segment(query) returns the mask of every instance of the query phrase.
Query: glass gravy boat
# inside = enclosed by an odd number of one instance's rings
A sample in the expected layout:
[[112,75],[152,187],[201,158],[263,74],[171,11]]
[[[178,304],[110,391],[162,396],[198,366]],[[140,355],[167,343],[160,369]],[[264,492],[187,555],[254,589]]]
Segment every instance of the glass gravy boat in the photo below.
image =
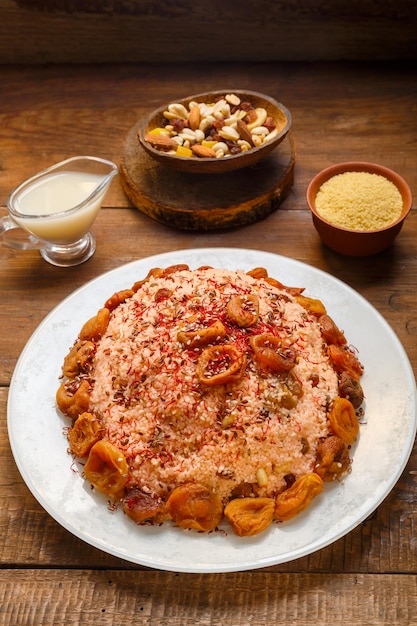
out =
[[83,263],[95,253],[95,240],[90,231],[112,179],[118,172],[118,168],[113,162],[90,156],[78,156],[67,159],[40,172],[17,187],[11,194],[8,200],[9,215],[0,219],[0,239],[3,246],[21,250],[38,249],[45,260],[54,265],[62,267],[69,267]]

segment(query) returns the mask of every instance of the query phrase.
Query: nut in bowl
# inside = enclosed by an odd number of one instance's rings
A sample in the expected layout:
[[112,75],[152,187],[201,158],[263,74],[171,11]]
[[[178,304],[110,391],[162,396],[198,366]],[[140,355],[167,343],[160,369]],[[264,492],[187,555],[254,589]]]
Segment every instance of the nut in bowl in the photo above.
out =
[[279,145],[287,135],[291,127],[291,115],[287,108],[270,97],[256,92],[237,90],[224,90],[197,94],[166,105],[153,112],[141,126],[138,132],[138,138],[142,147],[154,159],[170,168],[189,173],[206,174],[221,173],[252,166]]
[[391,169],[373,163],[356,161],[336,164],[321,171],[311,181],[307,190],[307,202],[312,213],[313,223],[324,244],[332,250],[345,255],[358,257],[376,254],[388,248],[399,233],[412,205],[412,196],[410,188],[403,178]]

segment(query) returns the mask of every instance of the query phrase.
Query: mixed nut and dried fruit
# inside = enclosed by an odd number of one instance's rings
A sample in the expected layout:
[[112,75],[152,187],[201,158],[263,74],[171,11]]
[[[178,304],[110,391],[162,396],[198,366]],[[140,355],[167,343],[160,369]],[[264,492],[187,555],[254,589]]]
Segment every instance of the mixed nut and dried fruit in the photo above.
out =
[[228,94],[214,98],[214,102],[210,103],[192,101],[186,106],[180,103],[169,104],[167,108],[163,113],[163,125],[154,128],[145,135],[145,141],[158,150],[181,157],[214,158],[230,157],[260,146],[274,139],[278,134],[276,120],[270,116],[265,108],[254,106],[250,101],[242,101],[237,94]]

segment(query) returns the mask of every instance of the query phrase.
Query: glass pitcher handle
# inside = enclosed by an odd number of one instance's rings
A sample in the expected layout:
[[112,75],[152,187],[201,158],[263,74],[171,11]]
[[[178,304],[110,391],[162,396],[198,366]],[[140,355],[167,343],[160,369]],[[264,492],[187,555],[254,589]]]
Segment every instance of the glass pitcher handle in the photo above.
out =
[[45,245],[45,243],[39,240],[31,234],[22,228],[13,220],[8,216],[0,218],[0,241],[2,245],[9,248],[23,250],[42,249]]

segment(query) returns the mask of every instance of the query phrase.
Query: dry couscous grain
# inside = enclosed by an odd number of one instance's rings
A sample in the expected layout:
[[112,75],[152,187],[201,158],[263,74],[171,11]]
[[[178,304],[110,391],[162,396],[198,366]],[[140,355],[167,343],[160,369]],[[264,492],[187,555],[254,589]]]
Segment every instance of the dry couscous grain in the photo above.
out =
[[366,172],[357,172],[353,171],[335,175],[322,184],[316,196],[315,203],[316,209],[320,216],[330,223],[344,228],[362,231],[375,230],[387,227],[399,218],[403,207],[402,197],[397,187],[389,180],[382,175]]

